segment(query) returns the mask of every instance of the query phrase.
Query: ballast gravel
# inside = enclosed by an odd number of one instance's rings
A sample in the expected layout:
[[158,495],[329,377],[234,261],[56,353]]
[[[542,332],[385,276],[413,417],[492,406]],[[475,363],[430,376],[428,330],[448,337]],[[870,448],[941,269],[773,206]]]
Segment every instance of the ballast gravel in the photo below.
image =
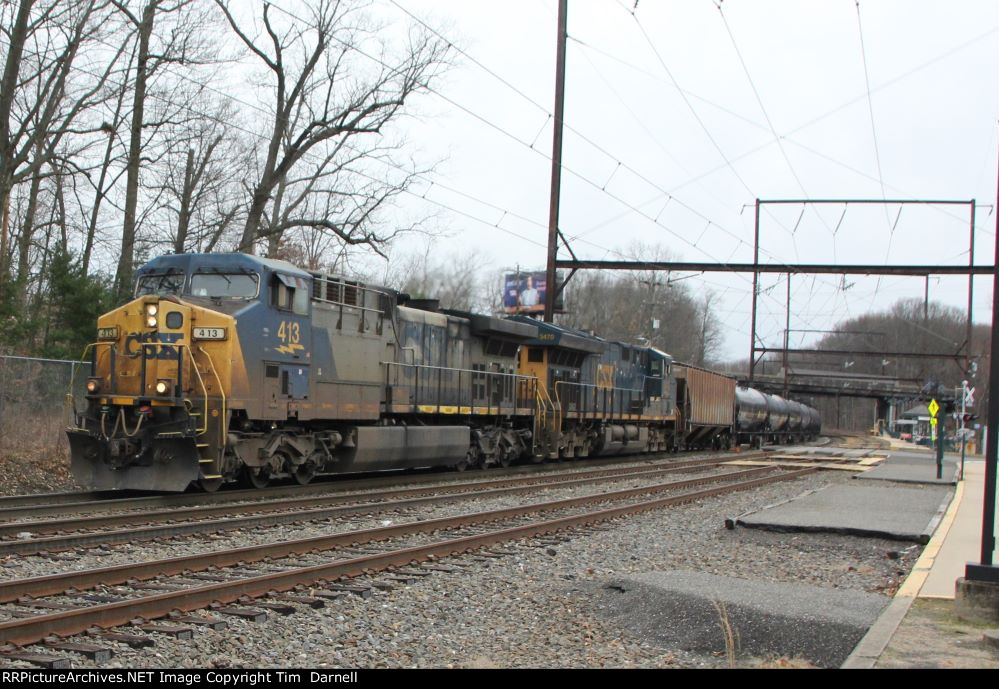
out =
[[[921,549],[887,541],[821,534],[783,534],[724,528],[723,520],[850,477],[830,471],[685,505],[617,519],[602,525],[553,537],[496,546],[504,554],[496,559],[470,555],[442,560],[442,564],[462,565],[458,572],[436,572],[389,591],[375,591],[368,600],[349,594],[316,611],[303,606],[291,616],[269,615],[267,622],[255,623],[229,618],[226,630],[196,629],[193,641],[158,636],[154,648],[139,650],[116,646],[116,655],[105,667],[586,667],[711,667],[727,665],[723,636],[719,630],[717,651],[691,652],[630,632],[628,625],[608,614],[595,590],[629,575],[682,570],[768,582],[793,582],[889,597],[913,564]],[[173,548],[138,544],[127,548],[132,559],[166,556]],[[741,657],[739,664],[768,663],[775,659]],[[92,666],[91,662],[74,655],[74,667]],[[247,534],[245,545],[256,540]]]
[[[212,550],[231,549],[280,541],[309,538],[339,533],[441,518],[614,491],[643,487],[728,473],[733,469],[711,467],[695,471],[647,477],[614,477],[602,482],[570,487],[557,483],[544,486],[530,492],[488,497],[467,496],[459,500],[428,504],[384,512],[354,515],[309,522],[185,535],[169,539],[83,548],[50,556],[14,555],[0,558],[0,579],[22,578],[194,554]],[[646,494],[633,500],[650,499],[664,493]],[[679,490],[698,490],[694,487]]]

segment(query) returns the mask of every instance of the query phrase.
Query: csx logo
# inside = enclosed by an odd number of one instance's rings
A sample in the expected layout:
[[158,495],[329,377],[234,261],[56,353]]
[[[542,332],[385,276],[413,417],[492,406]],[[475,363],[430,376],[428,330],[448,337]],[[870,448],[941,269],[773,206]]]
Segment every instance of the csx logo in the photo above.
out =
[[183,333],[170,333],[146,332],[144,333],[132,333],[127,335],[125,343],[125,352],[127,356],[135,358],[141,355],[143,349],[142,345],[148,343],[163,343],[163,346],[149,346],[145,347],[147,359],[174,360],[178,359],[178,348],[168,345],[176,342],[182,338]]

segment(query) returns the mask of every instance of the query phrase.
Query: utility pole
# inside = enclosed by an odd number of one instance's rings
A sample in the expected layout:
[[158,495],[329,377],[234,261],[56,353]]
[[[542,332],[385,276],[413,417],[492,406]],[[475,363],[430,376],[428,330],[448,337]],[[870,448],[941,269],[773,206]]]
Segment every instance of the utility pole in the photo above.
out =
[[927,324],[928,320],[928,305],[929,283],[929,274],[925,277],[924,300],[924,307],[923,312],[924,328]]
[[544,322],[552,322],[557,288],[556,267],[558,245],[561,165],[565,78],[565,65],[567,26],[567,0],[559,0],[556,69],[553,143],[548,242],[548,251],[546,276]]
[[960,476],[959,480],[964,480],[965,457],[966,451],[966,429],[965,425],[966,411],[968,392],[968,381],[963,379],[961,391],[961,417],[960,422],[961,444],[961,459]]
[[789,374],[788,370],[789,364],[788,352],[789,346],[789,335],[791,304],[791,275],[790,271],[787,275],[786,321],[784,335],[783,370],[783,395],[786,400],[789,394]]

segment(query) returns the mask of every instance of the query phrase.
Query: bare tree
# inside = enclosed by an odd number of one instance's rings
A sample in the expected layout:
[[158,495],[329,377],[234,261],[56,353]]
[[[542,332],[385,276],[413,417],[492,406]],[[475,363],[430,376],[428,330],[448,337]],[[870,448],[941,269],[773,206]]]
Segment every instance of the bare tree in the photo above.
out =
[[214,249],[225,232],[232,227],[234,219],[245,205],[239,182],[249,174],[248,158],[251,152],[231,125],[237,115],[233,102],[218,98],[202,104],[204,114],[182,124],[166,134],[166,152],[160,164],[151,171],[149,186],[163,190],[161,216],[156,233],[160,242],[168,238],[173,253],[183,253],[192,249],[201,250]]
[[[4,3],[0,10],[0,24],[7,46],[0,86],[0,282],[6,279],[10,269],[11,197],[15,185],[30,180],[29,204],[18,234],[18,273],[23,283],[34,226],[32,217],[37,204],[45,165],[58,157],[71,159],[89,146],[86,136],[95,130],[77,124],[81,115],[104,98],[103,87],[120,54],[113,51],[108,56],[83,49],[88,43],[100,38],[107,16],[108,4],[89,0],[22,0],[13,11],[13,4]],[[77,68],[84,52],[91,54],[84,69]],[[74,152],[69,145],[69,139],[76,139]]]
[[696,365],[704,366],[714,361],[717,354],[722,344],[721,324],[713,307],[718,298],[717,292],[707,288],[702,294],[696,305],[699,326],[696,354],[693,361]]
[[[276,251],[285,232],[292,228],[311,228],[335,235],[343,244],[378,247],[393,236],[376,230],[375,213],[413,178],[407,173],[384,189],[358,181],[361,161],[375,153],[384,127],[400,114],[405,103],[435,78],[449,50],[446,44],[425,32],[410,31],[405,50],[395,57],[375,38],[361,4],[344,0],[319,0],[307,9],[308,18],[298,18],[265,2],[262,14],[264,36],[251,35],[236,19],[225,0],[215,0],[234,32],[246,47],[268,70],[273,91],[267,146],[252,194],[238,250],[251,252],[259,239],[267,238],[269,253]],[[284,13],[282,21],[274,17],[277,11]]]
[[[158,70],[167,64],[196,65],[214,60],[213,43],[205,30],[207,16],[197,0],[145,0],[140,13],[133,12],[126,0],[111,0],[135,30],[136,52],[126,171],[125,198],[120,253],[115,280],[115,289],[120,299],[130,293],[136,250],[136,240],[138,223],[139,181],[141,163],[148,151],[148,131],[155,128],[146,118],[147,99],[149,95],[150,81]],[[181,99],[176,103],[166,102],[159,116],[159,124],[170,121],[179,112],[190,112]],[[161,32],[155,32],[158,20],[168,22]]]
[[383,281],[388,285],[417,298],[438,299],[442,308],[466,311],[489,311],[493,291],[499,293],[499,288],[495,289],[491,273],[485,269],[486,259],[476,250],[460,250],[444,253],[439,250],[439,243],[427,240],[419,251],[393,257]]
[[[713,300],[697,301],[682,277],[659,271],[631,271],[623,273],[591,272],[581,273],[567,286],[565,300],[567,313],[558,318],[561,323],[584,330],[594,331],[604,337],[633,342],[643,342],[669,353],[681,361],[700,364],[708,361],[717,345],[717,320],[713,310]],[[662,246],[633,245],[625,254],[636,259],[655,261],[669,260],[672,254]]]

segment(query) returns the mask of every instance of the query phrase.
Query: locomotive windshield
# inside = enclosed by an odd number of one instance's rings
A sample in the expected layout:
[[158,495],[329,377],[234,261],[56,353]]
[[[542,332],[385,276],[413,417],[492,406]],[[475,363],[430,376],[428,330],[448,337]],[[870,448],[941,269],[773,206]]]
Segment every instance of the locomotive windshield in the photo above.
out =
[[197,273],[192,277],[190,295],[200,297],[225,298],[255,298],[258,292],[258,278],[256,274],[248,273]]
[[179,294],[183,291],[185,276],[183,272],[177,271],[168,273],[148,274],[139,277],[136,289],[136,296],[155,295],[172,295]]

